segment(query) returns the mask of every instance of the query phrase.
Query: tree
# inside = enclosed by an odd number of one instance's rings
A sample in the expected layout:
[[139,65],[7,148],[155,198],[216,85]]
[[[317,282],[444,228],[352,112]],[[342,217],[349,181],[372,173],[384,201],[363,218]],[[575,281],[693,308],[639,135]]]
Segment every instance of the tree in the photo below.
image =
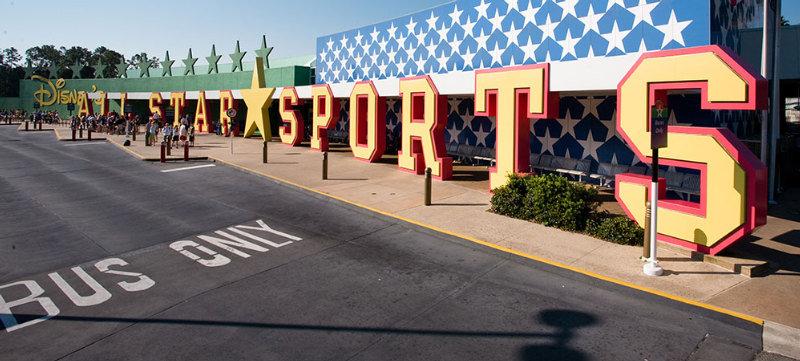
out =
[[[64,55],[62,66],[69,67],[77,63],[84,65],[89,65],[93,53],[88,49],[83,47],[73,46],[68,49],[62,46],[60,50]],[[81,71],[80,77],[83,78],[92,77],[92,69],[84,67]],[[68,74],[70,78],[75,77],[70,68]]]
[[[123,55],[113,50],[108,49],[102,46],[95,49],[92,54],[91,59],[90,65],[94,65],[101,62],[107,66],[103,74],[104,77],[109,78],[117,77],[118,76],[115,64],[119,64],[123,60]],[[100,74],[95,74],[96,78]]]
[[782,15],[781,14],[780,25],[783,26],[789,26],[790,24],[788,20]]
[[2,50],[0,54],[0,64],[7,65],[12,67],[19,66],[22,58],[17,49],[13,47]]
[[19,81],[24,75],[24,70],[19,65],[21,57],[17,49],[12,47],[2,50],[0,53],[0,97],[19,97]]
[[149,60],[153,62],[152,65],[153,68],[158,68],[160,65],[160,61],[158,57],[148,57],[147,53],[143,52],[138,54],[133,55],[128,62],[131,66],[135,67],[139,65],[142,61]]
[[48,67],[53,65],[57,65],[61,66],[64,65],[64,56],[62,52],[53,45],[43,45],[30,48],[26,51],[26,58],[32,61],[32,65],[36,67]]

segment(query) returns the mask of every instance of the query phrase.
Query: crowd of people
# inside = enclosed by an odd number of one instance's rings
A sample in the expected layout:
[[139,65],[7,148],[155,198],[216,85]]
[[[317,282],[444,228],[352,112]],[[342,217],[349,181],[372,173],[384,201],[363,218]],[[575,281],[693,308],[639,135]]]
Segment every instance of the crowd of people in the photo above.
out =
[[9,123],[22,121],[26,118],[27,112],[21,109],[0,109],[0,121],[3,123]]
[[195,129],[193,123],[189,121],[188,117],[185,115],[181,118],[179,124],[171,124],[168,122],[163,122],[159,114],[155,113],[148,121],[145,125],[146,146],[155,146],[160,134],[162,141],[165,145],[177,147],[185,145],[194,146],[195,136]]
[[[91,114],[82,116],[74,115],[66,119],[60,117],[59,113],[55,111],[37,111],[29,113],[21,109],[0,109],[0,122],[14,122],[31,121],[35,124],[39,122],[68,126],[73,129],[82,129],[111,134],[131,136],[135,133],[140,133],[140,126],[144,125],[145,146],[157,146],[159,139],[169,146],[178,148],[186,144],[194,147],[195,137],[195,128],[193,123],[187,115],[183,115],[177,125],[163,119],[157,112],[149,117],[146,122],[142,122],[140,116],[129,113],[127,115],[111,112],[106,115],[97,115]],[[231,133],[223,134],[219,121],[214,123],[213,128],[216,134],[227,136]]]

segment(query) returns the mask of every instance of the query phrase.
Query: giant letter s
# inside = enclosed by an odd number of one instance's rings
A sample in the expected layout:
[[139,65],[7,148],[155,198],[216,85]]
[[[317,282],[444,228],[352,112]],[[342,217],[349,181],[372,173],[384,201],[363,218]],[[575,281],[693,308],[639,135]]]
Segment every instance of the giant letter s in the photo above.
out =
[[[766,168],[728,129],[698,127],[668,126],[668,146],[659,151],[661,164],[695,169],[700,172],[700,202],[658,199],[658,239],[705,253],[716,254],[766,222]],[[648,127],[651,107],[657,99],[664,100],[668,90],[700,89],[703,109],[753,110],[765,106],[766,84],[764,79],[747,71],[724,50],[716,46],[701,47],[644,54],[620,83],[618,89],[618,131],[641,160],[651,163],[650,135]],[[649,180],[649,175],[617,174],[615,196],[630,217],[643,225]]]

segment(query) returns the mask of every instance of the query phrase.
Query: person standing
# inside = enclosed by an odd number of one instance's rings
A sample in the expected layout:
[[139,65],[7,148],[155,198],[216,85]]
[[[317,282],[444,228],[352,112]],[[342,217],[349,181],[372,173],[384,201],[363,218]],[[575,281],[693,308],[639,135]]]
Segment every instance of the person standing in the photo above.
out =
[[179,138],[182,143],[183,146],[185,146],[188,140],[188,131],[187,127],[184,123],[185,118],[183,119],[182,119],[178,134],[179,134]]
[[167,146],[171,146],[172,136],[172,132],[173,128],[169,124],[165,124],[162,130],[163,140],[163,141]]
[[158,124],[151,118],[149,122],[150,124],[150,132],[149,136],[152,137],[150,141],[151,145],[156,145],[154,144],[157,138],[158,130]]
[[195,137],[195,129],[193,124],[190,124],[188,130],[188,131],[190,146],[194,147]]

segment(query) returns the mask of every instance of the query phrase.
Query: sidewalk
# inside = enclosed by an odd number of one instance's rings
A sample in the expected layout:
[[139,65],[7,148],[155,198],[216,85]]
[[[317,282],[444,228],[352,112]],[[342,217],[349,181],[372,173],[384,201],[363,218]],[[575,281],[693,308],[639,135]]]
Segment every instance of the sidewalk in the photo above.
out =
[[[322,154],[304,146],[292,147],[276,142],[269,143],[269,164],[262,164],[262,141],[258,138],[247,139],[235,138],[231,155],[230,139],[211,135],[200,135],[190,152],[191,157],[205,156],[247,171],[287,182],[414,222],[536,257],[544,258],[591,273],[709,304],[800,329],[800,271],[795,264],[762,278],[748,278],[707,263],[695,261],[667,249],[660,249],[658,254],[667,276],[653,278],[642,275],[641,248],[613,244],[584,235],[572,233],[498,215],[488,212],[490,197],[486,172],[472,167],[454,166],[454,181],[433,182],[433,206],[423,206],[423,177],[399,171],[394,157],[386,157],[381,163],[371,164],[354,159],[347,146],[333,144],[329,157],[329,180],[321,180]],[[752,248],[785,253],[785,257],[795,260],[800,253],[800,221],[770,216],[768,225],[758,230],[749,241],[741,242]],[[124,136],[106,136],[108,141],[141,158],[159,157],[159,147],[145,147],[142,137],[128,147],[122,147]],[[56,131],[64,138],[68,129],[60,129]],[[790,241],[779,237],[794,237]]]

